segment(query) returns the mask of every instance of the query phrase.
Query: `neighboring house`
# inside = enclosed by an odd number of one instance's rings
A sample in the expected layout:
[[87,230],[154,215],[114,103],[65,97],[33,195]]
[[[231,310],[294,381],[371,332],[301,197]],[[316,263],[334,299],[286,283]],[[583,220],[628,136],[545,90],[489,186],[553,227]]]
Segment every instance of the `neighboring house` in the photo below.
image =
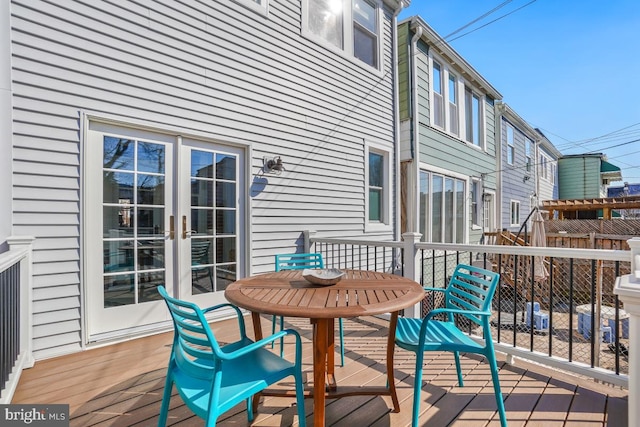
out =
[[[572,199],[583,200],[607,197],[607,188],[611,182],[621,181],[622,179],[620,168],[608,162],[605,155],[601,153],[568,155],[559,158],[558,162],[559,200],[566,200]],[[603,214],[595,211],[577,211],[576,215],[577,219],[586,219],[597,218]]]
[[[343,8],[307,0],[248,0],[197,2],[61,2],[1,2],[2,56],[2,178],[1,244],[10,234],[35,236],[33,259],[33,342],[36,360],[76,351],[86,346],[143,333],[166,330],[169,316],[154,288],[164,284],[172,295],[207,305],[223,301],[224,287],[238,277],[273,270],[274,254],[302,250],[302,230],[311,229],[328,236],[368,236],[387,240],[400,239],[395,201],[397,170],[394,86],[396,17],[401,5],[395,0],[341,0]],[[478,149],[459,140],[460,145],[480,151],[493,143],[487,138]],[[482,111],[491,104],[482,93]]]
[[501,141],[501,148],[496,169],[499,179],[499,191],[501,228],[516,232],[520,230],[534,208],[540,207],[542,201],[556,199],[558,194],[557,165],[557,159],[561,154],[539,129],[533,128],[523,119],[506,103],[497,103],[498,118]]
[[500,143],[500,152],[496,168],[499,181],[500,223],[498,228],[518,232],[527,219],[530,212],[536,205],[537,187],[537,172],[536,163],[539,134],[508,105],[504,103],[497,103]]
[[402,202],[403,230],[421,232],[423,241],[449,243],[477,243],[481,241],[483,230],[494,230],[496,225],[496,203],[497,181],[496,176],[495,101],[501,98],[500,93],[493,87],[419,17],[413,17],[400,23],[398,30],[398,73],[400,108],[400,143],[403,180],[406,190]]
[[539,136],[539,141],[537,144],[537,192],[539,204],[546,200],[554,200],[558,199],[559,190],[558,175],[558,159],[563,155],[539,129],[536,130]]
[[398,30],[398,67],[402,176],[402,196],[403,230],[421,232],[423,241],[453,243],[477,243],[481,241],[483,229],[494,230],[496,226],[496,203],[497,181],[496,173],[495,102],[501,98],[500,93],[493,87],[418,16],[400,22]]

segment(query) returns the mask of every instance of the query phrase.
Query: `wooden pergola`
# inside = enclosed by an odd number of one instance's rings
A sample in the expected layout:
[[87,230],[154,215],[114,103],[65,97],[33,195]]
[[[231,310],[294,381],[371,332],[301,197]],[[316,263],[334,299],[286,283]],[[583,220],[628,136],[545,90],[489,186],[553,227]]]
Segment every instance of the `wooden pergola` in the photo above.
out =
[[543,208],[549,212],[549,217],[554,218],[554,212],[557,211],[559,219],[573,219],[577,218],[577,213],[581,211],[595,211],[602,210],[602,219],[612,219],[612,210],[631,209],[640,209],[640,196],[635,195],[633,196],[582,199],[558,200],[548,200],[542,202]]

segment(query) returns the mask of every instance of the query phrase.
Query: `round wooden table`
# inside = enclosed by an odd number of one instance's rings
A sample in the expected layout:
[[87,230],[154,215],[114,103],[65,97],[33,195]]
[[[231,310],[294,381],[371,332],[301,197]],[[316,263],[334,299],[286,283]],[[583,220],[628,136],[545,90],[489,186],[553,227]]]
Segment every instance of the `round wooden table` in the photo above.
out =
[[[346,270],[346,274],[338,284],[327,286],[312,285],[303,278],[301,270],[289,270],[249,277],[232,283],[224,292],[229,302],[251,311],[256,340],[262,339],[260,314],[309,318],[313,326],[314,361],[313,365],[314,377],[312,394],[314,401],[314,426],[325,426],[325,401],[327,397],[333,398],[354,395],[383,395],[391,397],[395,412],[400,411],[393,374],[393,357],[395,345],[395,330],[399,311],[420,302],[424,297],[424,290],[418,283],[400,276],[370,271]],[[335,378],[334,319],[373,315],[391,313],[387,346],[387,365],[388,387],[353,387],[338,390]]]

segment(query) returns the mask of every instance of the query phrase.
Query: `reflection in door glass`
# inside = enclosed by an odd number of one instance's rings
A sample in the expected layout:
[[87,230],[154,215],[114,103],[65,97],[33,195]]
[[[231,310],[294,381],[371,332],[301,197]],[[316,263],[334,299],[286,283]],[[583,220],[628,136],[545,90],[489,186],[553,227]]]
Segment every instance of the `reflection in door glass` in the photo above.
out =
[[104,307],[111,307],[135,304],[158,299],[157,286],[165,284],[165,217],[167,213],[165,203],[165,146],[162,144],[105,136],[103,140],[103,249]]
[[218,152],[193,149],[191,153],[191,228],[192,232],[191,249],[192,294],[223,291],[230,282],[236,281],[237,257],[236,251],[237,239],[237,156]]

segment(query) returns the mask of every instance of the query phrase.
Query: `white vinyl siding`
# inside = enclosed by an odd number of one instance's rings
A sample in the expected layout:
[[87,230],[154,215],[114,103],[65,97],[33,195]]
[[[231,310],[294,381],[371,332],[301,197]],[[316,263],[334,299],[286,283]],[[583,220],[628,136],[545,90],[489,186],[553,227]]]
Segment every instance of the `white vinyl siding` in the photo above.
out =
[[[301,231],[312,229],[325,236],[361,237],[366,227],[364,140],[387,147],[391,154],[394,142],[393,79],[382,79],[361,61],[335,55],[328,61],[326,48],[302,35],[299,0],[270,1],[267,16],[261,17],[242,0],[226,2],[60,2],[11,3],[13,138],[13,234],[34,236],[34,346],[36,360],[79,350],[83,343],[81,252],[80,194],[86,172],[81,162],[82,114],[98,112],[105,117],[143,127],[158,128],[251,147],[247,161],[251,215],[247,225],[252,239],[243,247],[249,268],[242,274],[252,274],[273,270],[273,254],[296,251]],[[378,4],[380,69],[391,69],[391,9]],[[258,177],[265,156],[282,156],[286,169],[280,177]],[[393,240],[392,226],[374,232],[376,238]],[[251,40],[237,36],[251,28]]]

